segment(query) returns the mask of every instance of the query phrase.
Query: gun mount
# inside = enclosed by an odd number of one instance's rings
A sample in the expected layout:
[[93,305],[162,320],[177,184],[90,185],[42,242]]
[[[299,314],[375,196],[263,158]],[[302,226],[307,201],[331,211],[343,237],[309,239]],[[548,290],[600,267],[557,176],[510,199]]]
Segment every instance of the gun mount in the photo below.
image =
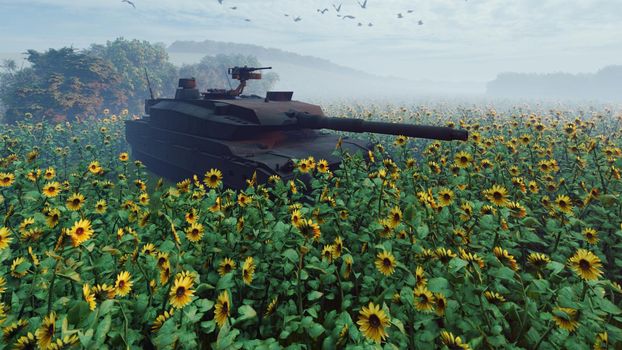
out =
[[[238,189],[246,187],[246,181],[255,174],[261,183],[273,174],[287,180],[293,177],[293,159],[300,159],[312,156],[316,159],[326,159],[331,169],[338,168],[340,159],[332,154],[340,137],[335,134],[317,130],[328,129],[360,133],[365,132],[443,140],[465,140],[469,137],[467,131],[444,127],[368,121],[351,118],[337,118],[325,116],[320,106],[293,100],[291,91],[271,91],[263,98],[256,96],[241,96],[246,80],[262,78],[258,71],[271,67],[234,67],[227,70],[232,77],[240,81],[238,88],[230,90],[212,89],[205,93],[199,93],[194,78],[181,79],[174,98],[158,98],[145,100],[145,115],[142,119],[126,121],[126,138],[132,148],[132,156],[140,160],[153,172],[174,181],[190,178],[193,174],[201,175],[213,167],[222,171],[225,186]],[[368,142],[344,137],[342,141],[342,149],[352,153],[362,151],[366,153],[370,146]]]

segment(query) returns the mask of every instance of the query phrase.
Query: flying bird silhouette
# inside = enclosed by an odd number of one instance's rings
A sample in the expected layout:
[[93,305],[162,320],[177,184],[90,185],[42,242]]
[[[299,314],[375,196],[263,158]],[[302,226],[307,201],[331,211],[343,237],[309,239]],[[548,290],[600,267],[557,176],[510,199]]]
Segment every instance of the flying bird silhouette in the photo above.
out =
[[222,6],[223,0],[217,0],[219,4],[221,4]]
[[397,18],[401,18],[399,19],[403,18],[403,17],[402,13],[398,13],[397,16]]
[[418,25],[423,25],[424,24],[422,20],[419,20],[418,23]]
[[411,10],[407,10],[407,13],[411,13],[415,10],[409,9]]
[[128,0],[121,0],[122,3],[127,3],[133,7],[135,9],[136,7],[134,3],[132,1]]
[[372,22],[368,23],[368,27],[372,27],[374,25],[371,23]]
[[317,13],[318,12],[322,14],[323,14],[329,10],[328,8],[323,8],[325,9],[317,9]]
[[341,18],[343,19],[355,19],[355,17],[351,15],[346,15]]
[[298,22],[302,20],[301,17],[298,16],[294,18],[294,22]]
[[361,7],[361,8],[365,9],[367,5],[367,1],[369,0],[364,0],[364,2],[362,3],[357,0],[357,1]]
[[360,22],[358,22],[357,26],[358,25],[360,28],[363,24]]
[[229,8],[232,10],[236,10],[237,8],[237,6],[234,6]]
[[246,22],[250,22],[251,20],[247,18],[248,19],[244,19]]
[[332,5],[338,13],[341,9],[342,5],[340,2],[339,6],[335,6],[334,4]]

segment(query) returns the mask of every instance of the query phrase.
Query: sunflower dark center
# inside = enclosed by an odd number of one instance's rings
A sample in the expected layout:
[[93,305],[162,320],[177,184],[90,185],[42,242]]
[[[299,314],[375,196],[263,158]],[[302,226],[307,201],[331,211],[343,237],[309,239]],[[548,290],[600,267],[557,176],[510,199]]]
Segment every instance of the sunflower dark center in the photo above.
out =
[[393,220],[396,221],[400,221],[401,218],[399,213],[395,213],[393,216]]
[[447,201],[449,201],[451,198],[451,196],[447,193],[446,192],[443,196],[443,198]]
[[54,186],[50,186],[49,189],[50,192],[54,192],[55,191],[55,187]]
[[118,282],[119,289],[120,288],[124,288],[125,284],[125,281],[122,280]]
[[579,262],[579,267],[583,270],[589,270],[591,266],[589,262],[590,261],[584,260],[586,259],[581,259]]
[[493,194],[493,198],[496,200],[501,200],[503,196],[502,195],[500,192],[496,191]]
[[225,266],[224,264],[224,271],[226,272],[230,272],[232,270],[232,266],[230,264],[226,264]]
[[222,303],[222,310],[224,314],[227,314],[228,312],[228,301],[227,303],[226,301]]
[[463,155],[460,159],[462,163],[464,163],[468,162],[468,158],[464,156]]
[[218,181],[218,176],[216,175],[212,175],[211,174],[210,181],[214,182]]
[[379,318],[377,315],[373,314],[369,316],[369,323],[371,327],[375,328],[379,328],[381,323]]
[[383,261],[383,265],[386,267],[391,267],[392,265],[391,260],[388,258],[384,258]]
[[182,297],[185,293],[185,287],[182,286],[178,287],[178,288],[176,292],[176,296],[178,297]]
[[81,203],[81,200],[77,198],[75,199],[73,199],[72,204],[77,206],[78,205]]
[[199,234],[199,230],[195,228],[195,229],[192,230],[192,235],[197,235]]
[[55,330],[54,328],[54,324],[50,324],[48,327],[48,333],[49,335],[53,335]]

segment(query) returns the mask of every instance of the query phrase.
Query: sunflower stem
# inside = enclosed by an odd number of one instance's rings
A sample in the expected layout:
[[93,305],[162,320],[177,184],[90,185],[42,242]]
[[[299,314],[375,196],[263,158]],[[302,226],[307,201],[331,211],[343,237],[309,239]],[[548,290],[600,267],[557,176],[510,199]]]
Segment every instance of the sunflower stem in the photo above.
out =
[[546,332],[542,335],[534,347],[533,350],[537,350],[541,344],[544,340],[554,328],[554,323],[551,323],[549,327]]

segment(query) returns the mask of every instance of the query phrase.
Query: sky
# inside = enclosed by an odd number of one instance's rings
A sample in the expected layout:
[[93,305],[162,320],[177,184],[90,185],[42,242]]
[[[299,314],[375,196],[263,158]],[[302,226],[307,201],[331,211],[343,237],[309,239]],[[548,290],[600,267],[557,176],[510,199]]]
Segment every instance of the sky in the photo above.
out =
[[[83,48],[120,37],[161,42],[167,45],[177,40],[213,40],[256,44],[324,58],[339,64],[383,75],[399,76],[415,80],[454,81],[490,81],[500,72],[551,72],[592,73],[607,65],[622,64],[622,0],[367,0],[366,8],[361,8],[362,0],[223,0],[221,5],[217,0],[132,0],[136,8],[119,0],[0,0],[0,53],[18,53],[30,49],[42,50],[67,46]],[[336,15],[350,15],[356,18],[343,18]],[[333,7],[341,4],[340,13]],[[317,10],[326,8],[322,15]]]

